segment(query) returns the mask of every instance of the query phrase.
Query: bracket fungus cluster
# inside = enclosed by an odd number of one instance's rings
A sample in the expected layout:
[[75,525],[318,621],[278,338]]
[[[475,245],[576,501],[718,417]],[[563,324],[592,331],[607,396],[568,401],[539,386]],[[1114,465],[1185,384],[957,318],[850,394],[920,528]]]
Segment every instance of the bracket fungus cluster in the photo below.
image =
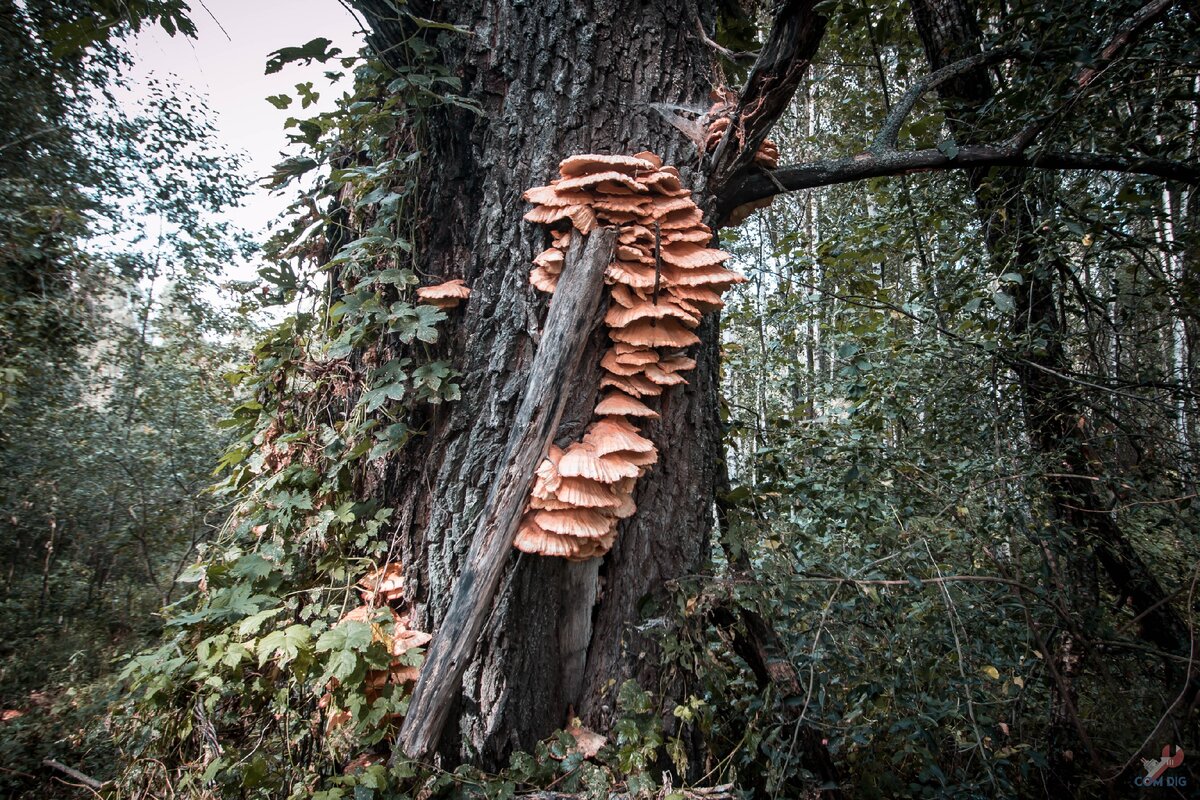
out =
[[684,349],[701,341],[693,332],[704,313],[723,308],[722,293],[746,278],[722,266],[731,254],[707,246],[714,237],[674,166],[664,166],[657,154],[642,152],[635,155],[575,155],[560,162],[560,179],[526,191],[523,197],[536,207],[524,216],[527,221],[554,226],[551,246],[535,257],[529,282],[543,292],[554,293],[561,275],[571,227],[586,235],[601,224],[619,227],[615,258],[605,271],[610,303],[604,320],[612,344],[602,356],[602,395],[583,438],[563,449],[553,446],[539,467],[514,545],[524,552],[582,560],[604,555],[614,544],[618,523],[637,511],[632,496],[636,481],[658,458],[656,446],[640,432],[637,424],[660,416],[647,402],[670,387],[687,383],[682,374],[697,365]]
[[[708,126],[704,144],[704,152],[709,153],[715,150],[721,141],[727,134],[732,123],[732,114],[736,106],[736,96],[726,91],[717,91],[712,96],[715,102],[709,109],[706,116],[711,121]],[[754,164],[766,170],[773,170],[778,166],[779,154],[778,144],[770,140],[764,140],[756,150],[753,160]],[[725,223],[731,226],[740,225],[752,212],[770,205],[773,198],[768,197],[763,199],[738,206],[731,211]],[[732,139],[738,148],[744,146],[744,133],[740,124],[732,130]]]
[[[364,682],[364,692],[369,702],[374,703],[388,685],[402,686],[414,684],[419,676],[419,668],[405,663],[409,651],[427,644],[433,638],[428,633],[412,629],[404,600],[404,582],[402,564],[391,562],[367,574],[356,585],[363,604],[352,609],[338,620],[337,625],[356,621],[370,625],[373,640],[382,644],[392,657],[387,669],[368,670]],[[350,712],[338,711],[329,715],[328,725],[331,730],[350,720]],[[332,694],[327,693],[320,699],[319,706],[326,709],[332,700]],[[381,619],[390,622],[390,626],[380,623]],[[336,683],[330,683],[329,690],[336,688]]]

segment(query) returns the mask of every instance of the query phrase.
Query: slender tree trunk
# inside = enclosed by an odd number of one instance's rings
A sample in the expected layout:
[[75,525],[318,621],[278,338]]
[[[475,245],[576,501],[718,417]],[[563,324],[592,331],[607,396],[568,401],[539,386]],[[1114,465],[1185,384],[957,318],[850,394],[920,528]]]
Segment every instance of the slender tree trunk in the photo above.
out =
[[[375,482],[374,491],[397,509],[396,544],[407,571],[418,624],[435,631],[443,617],[488,488],[504,465],[498,464],[547,306],[528,283],[531,258],[546,246],[544,229],[522,221],[522,190],[554,178],[559,160],[574,153],[655,151],[682,168],[687,182],[695,151],[649,104],[656,102],[698,104],[710,89],[711,56],[698,37],[696,20],[712,23],[712,2],[530,0],[521,4],[492,0],[420,3],[420,15],[461,25],[469,34],[443,36],[449,67],[485,112],[448,111],[432,126],[424,157],[422,269],[442,280],[462,276],[474,293],[441,347],[461,372],[462,400],[422,421],[425,434]],[[584,570],[562,560],[512,554],[501,588],[439,750],[451,762],[468,758],[494,765],[565,723],[572,708],[593,728],[605,729],[613,718],[616,687],[630,676],[652,689],[663,689],[655,667],[655,622],[638,626],[673,579],[697,571],[707,554],[715,478],[722,453],[716,406],[716,324],[704,324],[689,384],[664,394],[661,419],[647,430],[659,449],[659,463],[637,486],[638,513],[623,524],[615,547],[597,566]],[[561,445],[581,434],[597,398],[603,331],[596,332],[575,385],[560,388],[570,396],[559,432]],[[382,0],[358,0],[381,53],[404,35]]]

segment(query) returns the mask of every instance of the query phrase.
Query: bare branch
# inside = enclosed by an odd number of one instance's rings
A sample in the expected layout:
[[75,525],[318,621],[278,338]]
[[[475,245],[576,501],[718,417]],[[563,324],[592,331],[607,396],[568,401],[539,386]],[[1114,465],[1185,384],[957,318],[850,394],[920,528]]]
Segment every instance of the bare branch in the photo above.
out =
[[879,154],[895,149],[900,129],[918,100],[928,92],[957,77],[979,67],[988,66],[1016,56],[1023,50],[1020,46],[1014,45],[976,54],[950,64],[929,74],[912,85],[909,89],[899,100],[881,126],[871,146],[870,151]]
[[602,295],[604,270],[611,260],[616,240],[615,228],[599,228],[584,241],[574,234],[563,272],[563,288],[555,292],[518,409],[512,423],[500,473],[493,483],[483,510],[475,522],[466,564],[457,578],[453,596],[428,650],[399,735],[395,758],[402,753],[416,759],[426,758],[435,748],[449,714],[452,698],[461,690],[463,675],[471,660],[509,559],[534,472],[554,438],[568,396],[560,388],[570,384],[584,353]]
[[1153,0],[1138,11],[1117,31],[1101,51],[1097,65],[1087,67],[1081,70],[1076,79],[1077,86],[1081,89],[1086,88],[1105,66],[1110,61],[1147,26],[1159,18],[1174,4],[1174,0]]
[[43,760],[42,764],[47,767],[56,770],[65,774],[84,785],[92,789],[98,790],[103,788],[103,784],[99,781],[81,772],[59,762],[53,759],[48,758]]
[[818,161],[745,176],[730,188],[718,207],[718,219],[722,219],[737,206],[779,194],[781,185],[787,191],[815,188],[879,177],[886,177],[921,172],[998,167],[1021,167],[1058,170],[1092,170],[1142,174],[1191,185],[1200,184],[1200,164],[1120,155],[1072,152],[1028,152],[1011,145],[967,145],[957,149],[952,156],[934,148],[912,151],[890,151],[882,153],[863,153],[853,157]]

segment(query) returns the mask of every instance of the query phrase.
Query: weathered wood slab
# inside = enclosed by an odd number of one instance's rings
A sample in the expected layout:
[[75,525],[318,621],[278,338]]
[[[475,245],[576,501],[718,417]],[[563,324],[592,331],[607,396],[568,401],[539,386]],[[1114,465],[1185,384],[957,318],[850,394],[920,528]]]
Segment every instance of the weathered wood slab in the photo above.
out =
[[601,228],[583,240],[575,234],[552,302],[501,462],[503,466],[475,528],[465,566],[457,580],[452,602],[430,645],[398,739],[399,750],[411,758],[422,759],[434,751],[496,595],[536,469],[552,442],[575,374],[597,318],[596,312],[602,295],[604,271],[613,258],[616,230]]

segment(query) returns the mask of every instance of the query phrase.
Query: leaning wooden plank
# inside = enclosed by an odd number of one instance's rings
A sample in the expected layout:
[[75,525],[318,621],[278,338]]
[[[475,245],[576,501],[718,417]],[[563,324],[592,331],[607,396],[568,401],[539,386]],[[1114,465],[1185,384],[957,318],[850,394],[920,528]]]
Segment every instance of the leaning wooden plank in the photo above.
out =
[[563,388],[570,386],[596,321],[605,270],[613,257],[616,229],[598,229],[582,243],[576,233],[550,307],[523,396],[512,425],[502,462],[504,467],[490,493],[475,530],[465,566],[459,576],[449,608],[430,645],[398,739],[399,751],[414,759],[425,759],[435,748],[499,586],[536,469],[554,437],[568,394]]

